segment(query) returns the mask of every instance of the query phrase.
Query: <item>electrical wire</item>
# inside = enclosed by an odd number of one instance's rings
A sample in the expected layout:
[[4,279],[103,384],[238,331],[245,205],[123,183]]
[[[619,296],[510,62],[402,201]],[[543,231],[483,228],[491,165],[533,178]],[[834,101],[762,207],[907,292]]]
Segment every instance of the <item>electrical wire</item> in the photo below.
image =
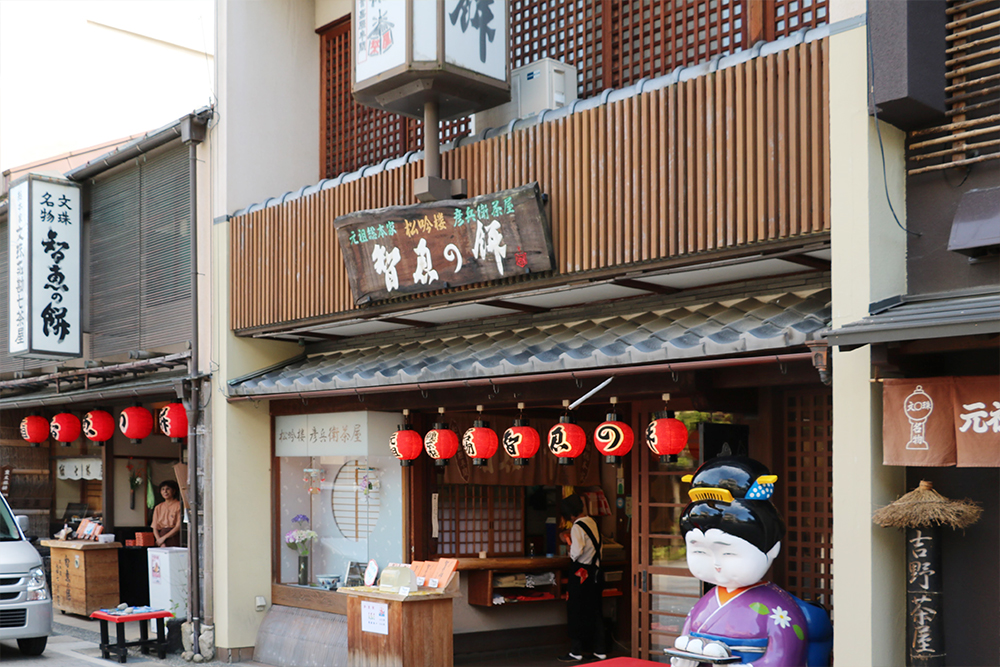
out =
[[868,54],[867,63],[868,61],[867,71],[869,78],[869,100],[875,121],[881,157],[884,190],[887,203],[894,219],[898,227],[908,234],[920,237],[921,233],[908,230],[901,223],[894,209],[888,189],[886,161],[884,148],[878,116],[878,109],[875,100],[875,76],[874,59],[871,35],[870,15],[866,21],[866,41]]

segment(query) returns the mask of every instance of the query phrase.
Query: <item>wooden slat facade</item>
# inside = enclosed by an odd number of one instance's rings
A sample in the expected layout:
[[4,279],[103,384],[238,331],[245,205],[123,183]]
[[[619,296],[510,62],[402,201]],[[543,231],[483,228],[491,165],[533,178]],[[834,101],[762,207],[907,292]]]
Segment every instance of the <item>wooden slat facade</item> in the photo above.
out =
[[[574,273],[630,265],[830,231],[827,39],[822,39],[663,88],[442,153],[443,177],[468,179],[470,197],[538,181],[550,198],[549,211],[558,272],[569,280]],[[411,181],[423,175],[423,163],[419,161],[343,184],[294,201],[242,215],[231,219],[231,327],[237,331],[334,314],[355,309],[332,220],[352,211],[415,203]]]

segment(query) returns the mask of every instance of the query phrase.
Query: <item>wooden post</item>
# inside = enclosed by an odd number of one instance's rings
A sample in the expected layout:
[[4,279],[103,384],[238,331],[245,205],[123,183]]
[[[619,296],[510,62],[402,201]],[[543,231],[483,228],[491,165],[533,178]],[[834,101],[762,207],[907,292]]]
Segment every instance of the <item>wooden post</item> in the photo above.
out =
[[744,34],[743,48],[747,49],[753,46],[758,41],[768,41],[774,39],[774,0],[746,0],[744,16],[746,28]]

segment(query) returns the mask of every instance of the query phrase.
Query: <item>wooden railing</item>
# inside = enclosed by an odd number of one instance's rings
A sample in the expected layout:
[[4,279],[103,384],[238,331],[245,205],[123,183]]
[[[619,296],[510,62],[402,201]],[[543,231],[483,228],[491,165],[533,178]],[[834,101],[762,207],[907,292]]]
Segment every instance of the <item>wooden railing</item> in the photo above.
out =
[[[549,210],[558,274],[572,274],[821,233],[829,230],[829,197],[827,40],[821,39],[660,89],[458,148],[442,155],[444,177],[468,179],[470,197],[538,181],[551,200]],[[424,174],[422,161],[349,182],[290,202],[231,219],[231,326],[237,331],[329,315],[355,308],[332,222],[337,216],[360,210],[415,203],[411,181]]]

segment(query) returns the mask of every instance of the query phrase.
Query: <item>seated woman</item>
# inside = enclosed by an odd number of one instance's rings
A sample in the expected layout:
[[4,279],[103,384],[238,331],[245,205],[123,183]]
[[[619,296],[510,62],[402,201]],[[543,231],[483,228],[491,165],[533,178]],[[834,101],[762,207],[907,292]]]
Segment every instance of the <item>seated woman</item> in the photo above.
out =
[[752,663],[756,667],[801,667],[806,665],[808,649],[807,621],[795,598],[776,585],[762,580],[780,549],[784,528],[783,520],[769,500],[775,479],[761,463],[742,457],[718,457],[703,464],[695,474],[689,494],[693,502],[684,510],[680,524],[685,537],[688,567],[697,578],[716,586],[698,601],[688,616],[674,648],[685,653],[705,656],[700,660],[671,657],[673,667],[693,667],[699,663],[737,657],[740,664]]
[[180,547],[181,508],[179,485],[173,480],[166,480],[160,484],[158,488],[161,495],[164,500],[154,508],[151,526],[158,547]]

